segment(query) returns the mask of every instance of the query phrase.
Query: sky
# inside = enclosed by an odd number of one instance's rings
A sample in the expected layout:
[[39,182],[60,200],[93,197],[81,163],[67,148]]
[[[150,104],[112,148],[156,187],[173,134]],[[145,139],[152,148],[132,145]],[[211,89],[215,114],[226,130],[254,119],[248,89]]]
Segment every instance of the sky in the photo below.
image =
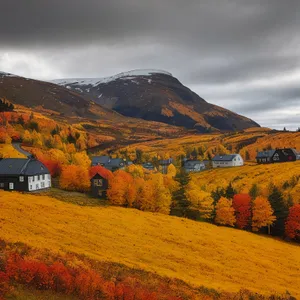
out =
[[221,106],[251,118],[263,126],[279,129],[285,127],[291,131],[300,127],[300,0],[119,0],[54,0],[50,1],[32,0],[23,1],[15,0],[0,0],[0,71],[43,80],[66,78],[104,77],[135,69],[162,69],[170,72],[183,83],[207,101]]

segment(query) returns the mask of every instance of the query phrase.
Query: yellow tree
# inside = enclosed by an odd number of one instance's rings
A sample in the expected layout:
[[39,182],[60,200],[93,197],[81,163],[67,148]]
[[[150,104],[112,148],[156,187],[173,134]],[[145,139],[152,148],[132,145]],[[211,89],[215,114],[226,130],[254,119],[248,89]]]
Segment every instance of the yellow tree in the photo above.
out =
[[79,165],[82,166],[87,169],[91,166],[91,161],[89,157],[86,153],[87,152],[78,152],[73,155],[73,162],[75,165]]
[[140,209],[144,211],[150,211],[154,212],[156,207],[155,204],[154,193],[153,182],[150,180],[143,180],[145,181],[139,183],[141,184],[138,190],[137,199],[138,204]]
[[172,164],[170,164],[167,169],[167,174],[168,176],[173,178],[174,177],[176,176],[177,170],[176,172],[176,167]]
[[169,214],[170,210],[170,207],[172,199],[171,194],[168,188],[165,187],[164,182],[163,175],[159,173],[155,174],[151,174],[150,176],[153,186],[153,195],[156,205],[155,211],[160,213]]
[[213,204],[213,199],[211,196],[211,194],[202,190],[192,182],[190,182],[188,186],[186,191],[186,195],[187,199],[191,202],[191,208],[198,210],[200,214],[200,217],[204,219],[211,219],[214,207]]
[[234,225],[236,221],[234,208],[232,206],[232,200],[227,199],[223,197],[222,196],[216,205],[216,213],[215,222],[218,224],[223,225],[234,226]]
[[253,201],[252,216],[252,230],[257,232],[260,228],[268,226],[268,230],[270,234],[270,226],[275,222],[276,218],[273,214],[273,210],[270,203],[267,198],[259,196]]

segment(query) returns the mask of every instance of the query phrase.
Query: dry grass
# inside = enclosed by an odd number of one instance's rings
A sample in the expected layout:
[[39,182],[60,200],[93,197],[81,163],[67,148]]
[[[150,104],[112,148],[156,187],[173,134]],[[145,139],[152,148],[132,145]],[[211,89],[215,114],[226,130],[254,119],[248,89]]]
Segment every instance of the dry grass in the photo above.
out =
[[47,196],[36,196],[0,191],[0,220],[1,238],[11,242],[21,242],[40,249],[49,249],[54,252],[72,252],[85,255],[91,258],[101,261],[119,262],[128,266],[155,272],[160,275],[182,279],[186,282],[196,286],[204,286],[220,290],[233,292],[243,288],[266,294],[275,293],[283,293],[287,290],[294,295],[300,297],[300,250],[299,246],[270,238],[223,227],[219,227],[206,223],[198,223],[190,220],[133,210],[114,207],[80,207],[76,205],[65,203]]

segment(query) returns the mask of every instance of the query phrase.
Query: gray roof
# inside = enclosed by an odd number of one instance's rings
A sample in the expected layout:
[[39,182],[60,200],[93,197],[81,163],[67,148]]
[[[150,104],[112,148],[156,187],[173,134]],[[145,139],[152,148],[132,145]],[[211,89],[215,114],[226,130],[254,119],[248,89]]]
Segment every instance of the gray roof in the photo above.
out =
[[237,154],[231,154],[229,155],[217,155],[211,160],[214,161],[231,161],[239,155]]
[[204,165],[204,163],[202,161],[198,160],[188,160],[184,163],[184,167],[187,168],[193,168],[198,164]]
[[96,165],[107,164],[109,162],[110,158],[109,156],[93,156],[92,159],[92,165]]
[[274,154],[276,150],[268,150],[264,151],[258,152],[256,158],[271,158]]
[[50,173],[48,169],[39,161],[34,159],[12,158],[8,158],[10,159],[4,159],[0,161],[0,175],[27,175],[29,176],[41,174],[48,174]]
[[153,170],[154,168],[153,164],[149,162],[147,162],[143,164],[142,167],[149,170]]

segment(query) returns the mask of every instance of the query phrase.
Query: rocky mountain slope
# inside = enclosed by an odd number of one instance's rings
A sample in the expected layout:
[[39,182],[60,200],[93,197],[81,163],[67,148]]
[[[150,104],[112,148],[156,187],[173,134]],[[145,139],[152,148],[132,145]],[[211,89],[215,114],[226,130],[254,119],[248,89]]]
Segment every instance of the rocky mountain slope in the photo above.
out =
[[112,109],[126,116],[162,122],[178,126],[182,126],[190,129],[194,128],[201,132],[216,130],[226,131],[241,130],[252,127],[258,127],[259,125],[251,120],[221,107],[211,104],[207,102],[182,84],[168,72],[157,70],[137,70],[119,74],[111,77],[99,79],[95,78],[85,79],[68,79],[54,80],[53,83],[63,86],[70,90],[89,97],[89,98],[107,108]]
[[109,109],[103,107],[86,98],[84,95],[71,91],[61,86],[54,84],[22,77],[8,73],[0,72],[0,98],[4,98],[10,101],[14,104],[21,105],[30,108],[34,108],[41,111],[46,111],[55,115],[71,117],[81,117],[95,119],[110,119],[116,117],[122,118],[123,117]]

